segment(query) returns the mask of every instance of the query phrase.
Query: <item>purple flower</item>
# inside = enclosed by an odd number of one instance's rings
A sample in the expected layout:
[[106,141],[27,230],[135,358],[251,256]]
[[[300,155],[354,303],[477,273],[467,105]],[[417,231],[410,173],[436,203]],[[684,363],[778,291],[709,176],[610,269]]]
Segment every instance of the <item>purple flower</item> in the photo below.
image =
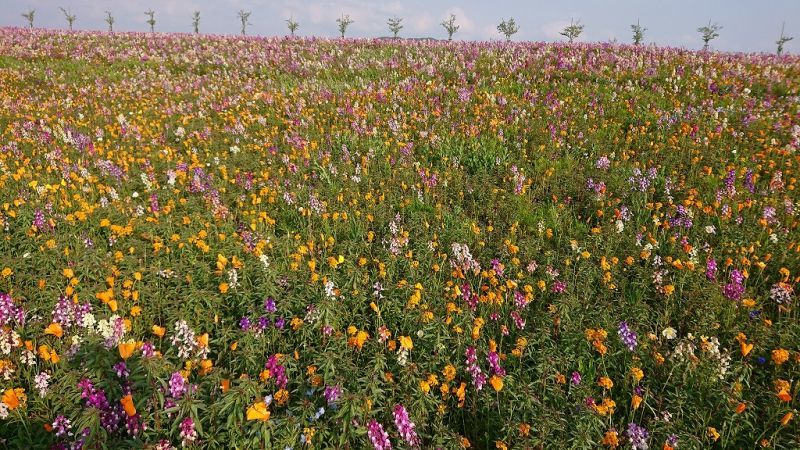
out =
[[339,399],[342,389],[338,386],[326,386],[323,394],[329,406],[334,403]]
[[118,377],[122,378],[126,378],[129,376],[129,372],[124,361],[121,361],[114,365],[113,368]]
[[571,373],[571,383],[575,386],[576,386],[580,385],[582,378],[579,372],[575,371]]
[[620,338],[624,345],[626,345],[629,351],[634,351],[638,344],[637,339],[637,335],[635,332],[631,331],[626,321],[619,322],[618,334]]
[[713,258],[708,258],[707,261],[706,275],[707,279],[711,281],[715,281],[716,279],[717,267],[717,263],[715,259]]
[[730,282],[724,286],[723,293],[728,300],[737,301],[741,298],[744,293],[745,287],[744,289],[743,282],[744,278],[742,274],[735,268],[731,273]]
[[264,309],[269,313],[275,313],[277,309],[275,300],[271,297],[269,297],[265,300],[264,305]]
[[288,383],[288,379],[285,367],[278,363],[278,359],[276,355],[271,355],[268,359],[265,368],[270,371],[270,376],[275,378],[275,384],[280,388],[285,388]]
[[52,424],[53,430],[56,437],[68,436],[72,434],[70,430],[71,430],[71,421],[66,417],[62,415],[58,415]]
[[251,322],[249,318],[245,316],[240,319],[239,324],[239,325],[242,331],[248,331],[251,327]]

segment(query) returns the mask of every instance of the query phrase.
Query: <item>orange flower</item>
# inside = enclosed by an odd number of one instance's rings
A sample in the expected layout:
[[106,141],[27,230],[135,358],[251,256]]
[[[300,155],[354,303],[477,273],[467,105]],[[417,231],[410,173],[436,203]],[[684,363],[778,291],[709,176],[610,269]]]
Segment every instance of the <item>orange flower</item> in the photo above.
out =
[[737,414],[741,414],[745,410],[747,405],[746,404],[742,402],[737,405],[736,410],[735,410]]
[[23,388],[17,388],[15,389],[7,389],[3,394],[2,398],[2,402],[7,406],[9,410],[13,410],[25,404],[27,397]]
[[152,330],[153,334],[154,334],[160,338],[162,338],[165,334],[165,328],[157,325],[152,325]]
[[62,324],[56,323],[54,322],[47,326],[45,330],[45,334],[56,336],[57,338],[61,338],[63,335],[63,329],[61,325]]
[[638,395],[634,395],[632,398],[631,404],[633,409],[638,409],[642,401],[642,397]]
[[785,426],[792,420],[793,416],[793,412],[787,412],[782,418],[780,422],[782,426]]
[[130,341],[126,343],[121,343],[117,346],[121,357],[123,360],[127,360],[133,353],[136,348],[136,342]]
[[614,430],[609,431],[605,432],[602,442],[601,441],[602,445],[613,448],[617,447],[619,444],[618,433]]
[[121,398],[120,403],[122,404],[123,408],[128,416],[131,417],[135,416],[137,411],[133,403],[132,396],[130,393]]
[[502,390],[504,385],[503,379],[496,375],[492,375],[489,382],[495,390],[496,391],[498,392]]
[[771,355],[772,361],[777,365],[781,365],[789,359],[789,352],[784,349],[775,349],[777,350],[772,350]]
[[751,351],[753,348],[753,344],[749,344],[743,341],[740,341],[740,350],[743,356],[747,356]]
[[200,348],[204,348],[208,347],[209,337],[208,333],[204,333],[196,338],[197,343]]
[[230,388],[230,380],[228,379],[223,379],[221,382],[221,388],[223,393],[226,393]]

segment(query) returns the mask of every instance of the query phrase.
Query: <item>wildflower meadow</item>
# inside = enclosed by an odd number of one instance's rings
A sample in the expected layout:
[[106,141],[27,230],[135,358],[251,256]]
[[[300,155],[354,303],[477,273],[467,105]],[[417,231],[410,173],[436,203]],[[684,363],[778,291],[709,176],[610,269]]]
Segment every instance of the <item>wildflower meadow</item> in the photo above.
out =
[[67,31],[1,28],[0,44],[0,448],[130,448],[397,449],[710,448],[800,448],[800,316],[797,284],[800,280],[800,57],[613,44],[343,39]]

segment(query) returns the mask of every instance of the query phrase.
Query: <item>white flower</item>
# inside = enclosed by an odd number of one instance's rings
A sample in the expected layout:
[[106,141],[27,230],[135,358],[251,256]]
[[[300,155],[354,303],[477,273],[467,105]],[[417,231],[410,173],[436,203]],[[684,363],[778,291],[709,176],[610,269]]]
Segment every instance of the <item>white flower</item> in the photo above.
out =
[[84,328],[91,329],[93,329],[96,323],[96,319],[92,313],[86,313],[82,318],[81,323],[80,325]]
[[333,298],[335,297],[334,286],[333,282],[329,280],[325,284],[325,295],[329,298]]
[[714,234],[716,233],[716,229],[714,225],[709,225],[705,227],[705,230],[707,234]]
[[677,337],[677,333],[675,329],[671,327],[667,327],[661,332],[662,336],[669,340],[675,339]]
[[135,191],[131,194],[132,199],[133,198],[137,198],[139,197],[139,193]]

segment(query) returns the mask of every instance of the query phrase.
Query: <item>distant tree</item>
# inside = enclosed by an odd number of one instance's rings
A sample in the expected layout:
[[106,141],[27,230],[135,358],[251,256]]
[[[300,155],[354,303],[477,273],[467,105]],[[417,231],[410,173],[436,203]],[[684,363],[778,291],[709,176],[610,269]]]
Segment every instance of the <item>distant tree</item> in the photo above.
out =
[[338,29],[342,38],[344,39],[347,28],[354,22],[349,15],[344,15],[336,20],[338,24]]
[[453,14],[451,14],[448,19],[442,22],[441,25],[446,31],[448,35],[448,41],[452,40],[452,36],[457,32],[460,26],[456,24],[456,16]]
[[106,16],[105,20],[108,25],[108,30],[109,32],[113,32],[113,25],[115,20],[113,16],[110,11],[104,11],[106,12]]
[[249,11],[240,10],[238,13],[238,18],[240,19],[241,23],[241,34],[244,35],[246,34],[246,27],[250,24],[248,21],[251,14],[251,12]]
[[36,9],[32,9],[25,13],[21,14],[28,22],[30,29],[31,27],[32,30],[34,22]]
[[148,16],[150,18],[145,22],[149,24],[151,33],[154,32],[154,26],[156,22],[154,18],[154,16],[155,12],[153,10],[149,10],[144,13],[144,14]]
[[510,40],[512,35],[516,34],[519,30],[519,26],[515,22],[514,18],[512,17],[507,21],[503,19],[497,27],[498,31],[505,36],[507,41]]
[[718,31],[722,29],[723,27],[715,23],[712,24],[710,19],[708,25],[698,28],[697,31],[701,34],[701,38],[704,43],[703,51],[707,51],[709,47],[709,42],[719,36]]
[[403,19],[395,17],[388,19],[387,24],[390,30],[393,34],[393,38],[397,38],[399,33],[403,27],[402,22]]
[[68,25],[70,30],[73,30],[73,23],[76,21],[77,17],[76,15],[70,13],[70,11],[65,9],[61,6],[60,9],[63,13],[65,16],[66,21],[67,19]]
[[565,28],[559,33],[567,38],[569,43],[571,43],[577,38],[578,38],[583,31],[584,25],[580,24],[580,21],[576,22],[575,23],[572,19],[570,25]]
[[193,29],[195,34],[198,34],[199,32],[200,13],[199,11],[195,11],[193,12],[192,21]]
[[290,18],[286,20],[287,26],[289,30],[291,35],[294,36],[296,31],[299,27],[299,23],[296,21],[291,17]]
[[785,23],[782,25],[780,38],[776,41],[777,47],[777,55],[781,55],[783,51],[784,44],[789,41],[793,40],[793,37],[787,36],[784,35],[784,29]]
[[639,23],[638,19],[636,24],[632,24],[631,27],[633,34],[633,41],[634,45],[639,45],[643,42],[645,30],[647,32],[647,28],[642,27]]

